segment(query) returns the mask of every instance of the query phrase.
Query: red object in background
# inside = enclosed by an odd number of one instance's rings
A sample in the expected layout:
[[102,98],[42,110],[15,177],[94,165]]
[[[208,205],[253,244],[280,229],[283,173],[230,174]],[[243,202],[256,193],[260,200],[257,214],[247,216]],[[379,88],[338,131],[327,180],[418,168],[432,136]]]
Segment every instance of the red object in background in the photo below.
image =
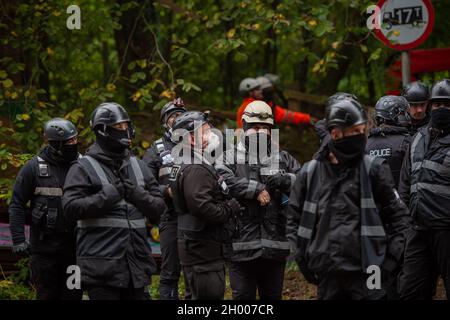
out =
[[[416,81],[417,79],[416,75],[422,73],[434,72],[450,70],[450,48],[441,48],[437,49],[427,49],[410,51],[411,71],[411,81]],[[391,88],[396,88],[401,87],[402,74],[401,67],[401,62],[400,59],[390,66],[387,72],[389,77],[393,78],[393,83],[391,84]],[[397,95],[401,92],[397,89],[392,89],[387,91],[387,94]]]

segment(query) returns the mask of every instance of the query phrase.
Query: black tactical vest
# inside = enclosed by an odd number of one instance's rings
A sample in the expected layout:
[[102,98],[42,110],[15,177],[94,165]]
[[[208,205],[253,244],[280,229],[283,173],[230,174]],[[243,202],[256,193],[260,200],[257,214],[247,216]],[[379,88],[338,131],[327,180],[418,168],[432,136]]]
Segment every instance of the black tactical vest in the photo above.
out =
[[61,198],[63,193],[63,186],[59,181],[55,173],[56,169],[55,166],[48,163],[42,157],[36,156],[36,163],[38,167],[38,176],[36,179],[36,186],[34,192],[34,197],[32,203],[32,223],[31,238],[33,243],[36,240],[41,241],[44,239],[45,235],[61,233],[65,232],[65,225],[62,210]]

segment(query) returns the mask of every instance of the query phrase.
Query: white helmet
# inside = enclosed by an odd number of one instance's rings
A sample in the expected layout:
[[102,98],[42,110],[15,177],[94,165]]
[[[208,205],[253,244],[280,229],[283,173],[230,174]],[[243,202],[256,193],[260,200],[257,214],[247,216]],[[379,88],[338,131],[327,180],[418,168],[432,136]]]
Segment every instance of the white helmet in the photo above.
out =
[[269,73],[265,73],[267,74],[264,74],[264,77],[268,79],[272,84],[273,85],[275,86],[279,84],[280,83],[280,79],[278,75]]
[[263,90],[271,88],[273,88],[273,85],[269,79],[263,76],[260,76],[256,78],[256,79],[259,84],[260,88]]
[[263,101],[255,100],[247,105],[242,116],[242,120],[246,123],[258,123],[274,125],[274,121],[273,117],[272,108],[268,104]]
[[260,85],[258,81],[254,78],[246,78],[242,80],[239,85],[239,90],[240,94],[246,94],[252,90],[257,89]]

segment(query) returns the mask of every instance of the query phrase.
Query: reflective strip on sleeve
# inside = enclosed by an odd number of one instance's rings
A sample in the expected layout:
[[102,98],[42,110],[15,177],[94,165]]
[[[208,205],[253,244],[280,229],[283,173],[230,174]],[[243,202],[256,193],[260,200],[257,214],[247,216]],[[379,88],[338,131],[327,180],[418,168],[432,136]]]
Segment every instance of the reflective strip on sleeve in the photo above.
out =
[[298,229],[298,236],[307,239],[311,239],[312,234],[312,230],[301,226]]
[[419,190],[427,190],[433,193],[448,195],[450,194],[450,186],[446,186],[435,184],[423,183],[422,182],[411,185],[410,190],[411,193],[417,192]]
[[161,177],[165,176],[170,174],[172,169],[171,167],[163,167],[159,169],[159,171],[158,176]]
[[303,210],[313,214],[316,214],[317,208],[317,203],[309,202],[310,201],[305,201],[303,206]]

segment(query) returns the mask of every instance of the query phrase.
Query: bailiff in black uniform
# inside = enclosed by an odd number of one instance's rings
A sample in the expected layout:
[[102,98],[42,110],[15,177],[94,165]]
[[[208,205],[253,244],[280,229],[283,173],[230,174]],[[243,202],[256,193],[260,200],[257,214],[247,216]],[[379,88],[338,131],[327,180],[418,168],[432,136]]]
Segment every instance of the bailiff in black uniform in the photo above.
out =
[[[45,124],[44,133],[48,143],[39,154],[26,163],[17,176],[9,209],[9,216],[13,245],[13,251],[23,256],[30,254],[31,274],[37,290],[37,299],[42,300],[71,299],[81,299],[82,291],[76,288],[67,288],[67,267],[76,264],[75,251],[75,243],[73,226],[64,219],[61,197],[66,176],[72,162],[78,158],[77,130],[70,121],[60,118],[53,118]],[[30,238],[30,245],[25,241],[24,226],[28,211],[27,204],[30,200],[31,215]]]

